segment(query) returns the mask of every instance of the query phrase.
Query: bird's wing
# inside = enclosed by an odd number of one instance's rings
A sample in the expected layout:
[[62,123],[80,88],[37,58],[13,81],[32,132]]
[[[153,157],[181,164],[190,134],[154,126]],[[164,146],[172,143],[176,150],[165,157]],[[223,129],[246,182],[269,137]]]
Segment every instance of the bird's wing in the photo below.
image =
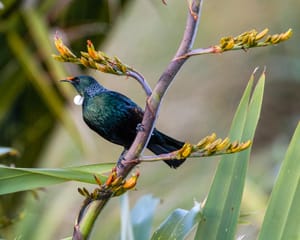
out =
[[126,96],[116,92],[110,91],[95,96],[91,99],[87,100],[85,104],[83,113],[85,122],[87,123],[89,127],[95,131],[100,135],[107,140],[116,144],[124,146],[125,148],[129,148],[136,135],[137,130],[137,126],[142,120],[143,114],[143,110],[135,103]]
[[119,116],[118,121],[115,122],[115,139],[120,142],[122,143],[122,144],[125,148],[129,148],[136,135],[138,126],[142,121],[143,115],[144,113],[142,109],[135,103],[130,99],[122,94],[112,92],[110,93],[114,95],[114,99],[116,100],[117,104],[115,104],[116,112],[117,112]]

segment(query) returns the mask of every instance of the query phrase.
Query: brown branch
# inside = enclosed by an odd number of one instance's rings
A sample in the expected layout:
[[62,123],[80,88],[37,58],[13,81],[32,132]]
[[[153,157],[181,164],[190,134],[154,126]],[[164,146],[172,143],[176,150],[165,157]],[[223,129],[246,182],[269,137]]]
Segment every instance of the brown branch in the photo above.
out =
[[[179,57],[184,55],[189,52],[193,45],[196,34],[199,21],[200,17],[200,13],[202,1],[200,0],[194,0],[191,4],[192,15],[190,10],[188,14],[185,31],[180,45],[174,57],[175,60],[171,61],[161,76],[152,93],[148,101],[147,102],[142,124],[144,131],[139,131],[133,143],[124,158],[125,158],[122,162],[117,168],[118,176],[126,177],[129,172],[134,168],[136,164],[132,163],[132,160],[137,159],[143,151],[149,140],[155,124],[157,114],[159,110],[161,101],[166,91],[174,78],[186,60],[187,59],[180,59]],[[199,17],[195,18],[194,13]]]
[[186,59],[193,56],[206,54],[221,53],[228,51],[235,50],[243,50],[245,51],[251,48],[271,46],[269,45],[275,45],[287,40],[291,37],[293,32],[292,29],[289,29],[285,32],[279,34],[267,35],[269,30],[267,28],[258,33],[255,29],[243,33],[235,37],[224,37],[220,39],[220,44],[206,48],[193,49],[187,53],[179,57],[179,59],[185,58]]
[[196,144],[185,143],[183,147],[179,150],[168,153],[158,155],[150,156],[141,156],[135,161],[142,162],[151,162],[158,161],[175,160],[179,161],[184,160],[187,158],[194,158],[215,156],[227,154],[231,154],[239,152],[245,150],[251,146],[251,141],[249,140],[245,142],[237,142],[239,141],[230,142],[230,139],[228,137],[224,139],[218,138],[214,132],[212,135],[207,136],[201,140]]
[[152,94],[152,90],[148,83],[142,75],[138,72],[134,70],[130,69],[131,70],[127,70],[127,76],[131,77],[137,80],[143,88],[147,96],[150,96]]
[[[121,160],[117,167],[117,176],[125,179],[130,172],[138,163],[135,159],[138,159],[147,145],[153,130],[162,99],[172,81],[186,60],[185,58],[179,58],[189,52],[192,48],[196,36],[201,10],[202,0],[193,0],[190,4],[187,19],[186,26],[182,40],[176,54],[163,73],[149,98],[148,98],[142,123],[143,131],[139,131],[133,143],[130,148],[126,153],[123,160]],[[90,202],[83,206],[80,214],[76,222],[76,226],[74,228],[73,239],[86,239],[97,217],[111,197],[110,195],[100,200]]]

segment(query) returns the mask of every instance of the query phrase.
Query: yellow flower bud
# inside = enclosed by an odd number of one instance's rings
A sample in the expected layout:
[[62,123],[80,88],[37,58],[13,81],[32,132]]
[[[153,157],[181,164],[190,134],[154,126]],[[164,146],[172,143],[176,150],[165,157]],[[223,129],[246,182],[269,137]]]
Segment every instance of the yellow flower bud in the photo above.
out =
[[98,185],[101,186],[102,184],[101,180],[98,176],[94,174],[94,178]]
[[58,51],[63,57],[67,57],[76,58],[76,55],[72,53],[70,49],[65,46],[62,40],[62,39],[57,36],[55,36],[55,38],[54,42],[56,47]]
[[86,52],[81,51],[80,53],[82,57],[86,58],[90,57],[88,53]]
[[218,151],[226,149],[229,145],[230,140],[229,139],[228,137],[226,138],[216,146],[216,150]]
[[281,39],[283,41],[287,40],[292,36],[293,32],[291,28],[290,29],[289,28],[287,32],[286,30],[286,32],[282,34]]
[[139,176],[139,173],[137,173],[135,174],[128,179],[127,179],[123,185],[123,188],[127,190],[134,188],[136,186],[137,180]]
[[113,195],[114,196],[116,196],[114,197],[119,196],[123,194],[128,190],[124,188],[121,186],[119,187],[115,189],[114,188]]
[[276,44],[280,42],[280,35],[279,34],[275,34],[271,36],[271,40],[270,40],[272,44]]
[[97,58],[97,52],[95,50],[93,43],[89,40],[87,40],[87,48],[89,56],[94,60],[98,59]]
[[270,29],[266,28],[265,29],[256,35],[255,39],[256,41],[260,40],[265,37],[269,30]]
[[246,149],[251,146],[252,143],[251,140],[249,140],[241,144],[240,145],[240,149],[242,150]]
[[112,171],[108,177],[105,183],[105,185],[109,186],[109,184],[110,186],[115,179],[116,179],[117,175],[116,171],[116,167],[115,166],[112,170]]
[[182,159],[187,157],[191,154],[193,147],[193,145],[189,143],[185,143],[183,147],[178,151],[178,155],[179,159]]
[[65,62],[65,57],[64,59],[61,55],[57,55],[53,54],[52,57],[56,60],[61,62]]
[[86,67],[89,67],[89,62],[85,57],[82,57],[81,56],[80,61],[82,64],[83,65]]

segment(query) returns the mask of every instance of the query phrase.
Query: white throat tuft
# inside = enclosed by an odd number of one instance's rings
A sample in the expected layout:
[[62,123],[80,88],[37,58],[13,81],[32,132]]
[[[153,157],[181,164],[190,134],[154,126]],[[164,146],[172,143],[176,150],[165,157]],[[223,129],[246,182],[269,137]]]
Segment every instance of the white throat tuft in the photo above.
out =
[[80,95],[76,95],[73,100],[73,101],[75,104],[80,106],[81,105],[82,105],[84,98],[84,97]]

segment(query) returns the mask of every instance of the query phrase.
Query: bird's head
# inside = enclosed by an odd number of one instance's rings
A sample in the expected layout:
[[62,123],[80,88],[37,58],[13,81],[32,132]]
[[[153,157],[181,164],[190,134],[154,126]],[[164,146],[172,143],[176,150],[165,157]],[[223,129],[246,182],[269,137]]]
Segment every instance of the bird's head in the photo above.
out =
[[92,77],[84,75],[81,76],[71,77],[69,77],[63,80],[60,81],[64,82],[68,82],[72,84],[80,95],[83,96],[87,93],[90,95],[91,94],[93,94],[93,91],[98,91],[104,88]]

